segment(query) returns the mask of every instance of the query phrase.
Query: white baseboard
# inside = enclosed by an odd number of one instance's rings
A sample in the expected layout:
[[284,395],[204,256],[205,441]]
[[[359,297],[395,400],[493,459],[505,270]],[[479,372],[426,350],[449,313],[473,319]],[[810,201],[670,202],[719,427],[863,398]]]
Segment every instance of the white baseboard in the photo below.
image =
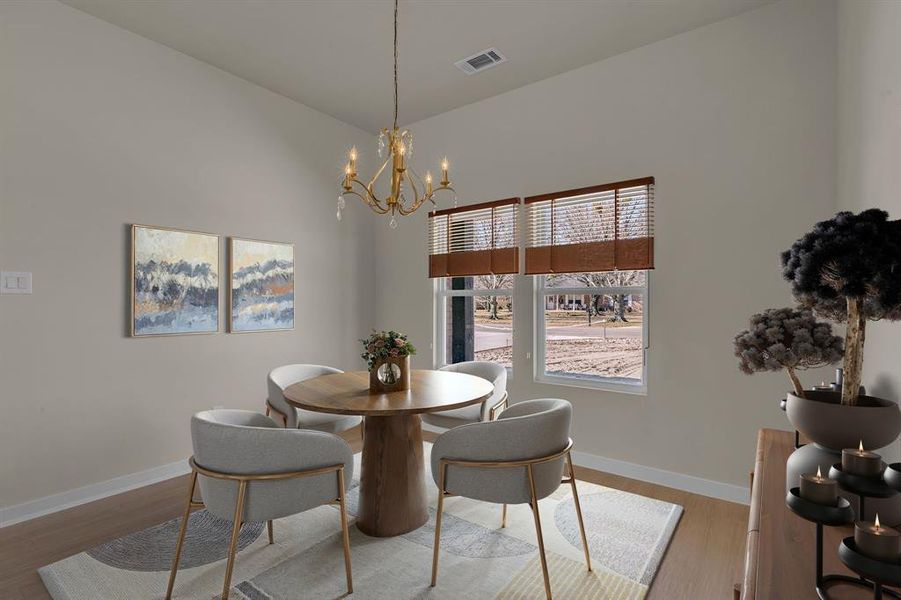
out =
[[8,526],[107,497],[189,473],[190,468],[186,459],[175,462],[60,493],[29,501],[21,504],[0,508],[0,528]]
[[749,504],[749,491],[747,487],[724,483],[684,474],[664,470],[619,460],[599,456],[577,451],[573,451],[573,459],[576,465],[633,479],[732,502],[743,504]]
[[[573,451],[573,460],[577,465],[595,470],[693,493],[714,498],[747,505],[750,495],[747,487],[724,483],[684,474],[664,470],[578,451]],[[441,433],[447,430],[424,422],[421,428],[437,433]]]
[[[4,527],[70,508],[189,473],[190,469],[186,459],[168,464],[34,500],[17,505],[0,508],[0,528]],[[737,503],[748,504],[749,496],[747,488],[618,460],[577,451],[572,454],[577,465],[608,473]]]

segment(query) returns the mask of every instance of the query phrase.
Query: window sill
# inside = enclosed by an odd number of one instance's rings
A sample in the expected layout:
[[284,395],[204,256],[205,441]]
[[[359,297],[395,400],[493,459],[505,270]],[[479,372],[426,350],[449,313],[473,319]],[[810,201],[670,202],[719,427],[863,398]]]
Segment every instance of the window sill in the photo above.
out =
[[605,391],[609,392],[643,396],[647,396],[647,385],[644,383],[639,384],[621,383],[599,379],[592,379],[569,376],[542,374],[536,374],[534,379],[536,383]]

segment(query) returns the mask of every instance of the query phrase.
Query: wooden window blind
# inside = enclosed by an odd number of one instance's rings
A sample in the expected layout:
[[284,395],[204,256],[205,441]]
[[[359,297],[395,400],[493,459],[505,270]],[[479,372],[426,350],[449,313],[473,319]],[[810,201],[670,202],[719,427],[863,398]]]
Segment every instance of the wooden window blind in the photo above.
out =
[[654,265],[654,178],[650,177],[525,198],[526,215],[525,274],[535,274],[651,269]]
[[497,201],[435,211],[429,214],[429,277],[439,277],[519,273],[518,234],[518,218],[519,198],[510,198]]

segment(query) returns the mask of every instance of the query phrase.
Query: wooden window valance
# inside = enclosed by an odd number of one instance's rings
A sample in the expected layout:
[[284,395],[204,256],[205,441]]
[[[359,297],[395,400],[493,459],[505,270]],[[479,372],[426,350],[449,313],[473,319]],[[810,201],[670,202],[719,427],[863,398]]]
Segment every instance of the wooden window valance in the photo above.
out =
[[467,276],[496,274],[511,274],[519,272],[518,234],[518,219],[519,197],[435,211],[429,214],[429,277]]
[[654,268],[654,177],[649,177],[525,198],[526,217],[525,274],[535,274],[650,269]]

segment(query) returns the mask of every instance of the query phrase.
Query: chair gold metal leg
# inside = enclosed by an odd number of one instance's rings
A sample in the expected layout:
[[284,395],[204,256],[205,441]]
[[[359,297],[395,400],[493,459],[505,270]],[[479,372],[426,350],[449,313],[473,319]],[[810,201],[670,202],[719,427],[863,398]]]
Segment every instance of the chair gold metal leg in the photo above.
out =
[[532,464],[528,464],[527,469],[530,488],[531,499],[530,504],[532,510],[535,523],[540,559],[544,581],[547,600],[552,600],[551,590],[546,558],[539,512],[538,503]]
[[353,594],[352,573],[348,526],[345,501],[346,490],[345,492],[344,469],[342,466],[338,471],[338,482],[340,495],[339,499],[343,541],[343,547],[345,563],[347,590],[348,594]]
[[445,492],[445,488],[446,464],[442,461],[439,468],[439,481],[440,481],[436,519],[435,530],[435,536],[433,554],[433,559],[431,583],[432,587],[436,586],[440,543],[440,536],[441,522]]
[[268,540],[270,545],[274,543],[273,521],[269,520],[268,522],[267,520],[267,526]]
[[230,585],[236,555],[238,540],[242,525],[243,511],[247,484],[247,480],[240,480],[239,485],[233,523],[233,527],[228,556],[225,578],[221,600],[227,600],[229,595]]
[[501,527],[504,528],[506,527],[507,519],[507,504],[503,504],[502,513],[502,520]]
[[197,471],[192,471],[190,486],[179,534],[167,589],[166,600],[170,600],[174,586],[174,583],[178,567],[181,553],[193,502],[193,497],[196,485],[197,477]]
[[591,561],[588,544],[586,536],[580,502],[577,490],[574,469],[571,456],[571,453],[567,452],[567,461],[570,475],[569,479],[571,484],[575,508],[579,524],[582,544],[588,572],[592,571]]

